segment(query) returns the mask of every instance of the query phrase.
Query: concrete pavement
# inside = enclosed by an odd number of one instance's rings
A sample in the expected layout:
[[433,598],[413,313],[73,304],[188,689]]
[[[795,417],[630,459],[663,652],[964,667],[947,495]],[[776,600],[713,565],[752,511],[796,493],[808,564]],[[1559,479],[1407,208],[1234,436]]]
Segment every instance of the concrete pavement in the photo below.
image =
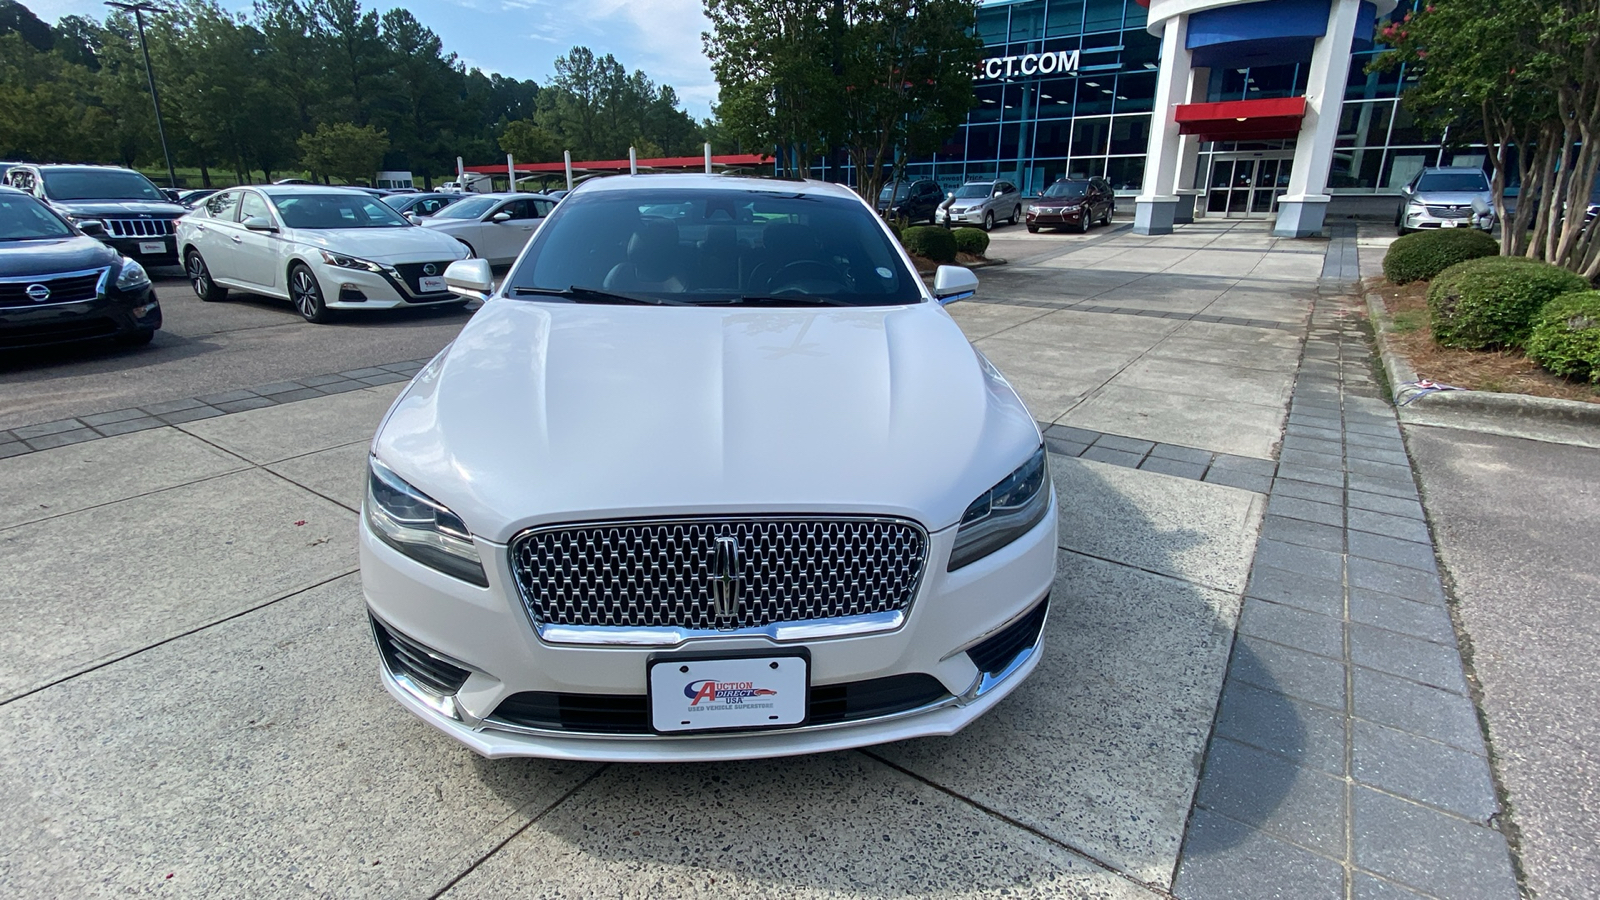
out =
[[[14,812],[0,827],[0,885],[28,896],[90,896],[163,890],[181,895],[582,896],[1279,896],[1456,895],[1453,875],[1479,865],[1482,896],[1503,896],[1510,864],[1480,805],[1454,812],[1406,777],[1418,750],[1404,724],[1361,707],[1361,683],[1382,683],[1391,708],[1442,688],[1455,648],[1440,636],[1409,643],[1406,593],[1428,591],[1418,560],[1393,568],[1373,555],[1406,552],[1357,526],[1407,519],[1387,446],[1381,412],[1360,380],[1359,340],[1318,294],[1327,245],[1272,240],[1262,223],[1210,222],[1155,239],[1112,228],[1084,236],[1016,235],[999,251],[1021,264],[984,271],[983,301],[951,307],[973,341],[1004,370],[1045,427],[1062,508],[1061,567],[1042,667],[1012,698],[960,735],[816,757],[729,765],[605,766],[478,760],[401,711],[377,686],[351,541],[367,439],[398,384],[365,384],[311,397],[310,372],[287,373],[215,415],[114,435],[93,437],[0,460],[0,605],[13,627],[0,637],[0,775]],[[1317,610],[1323,580],[1339,586],[1336,608]],[[1420,642],[1433,669],[1405,668]],[[1323,349],[1301,351],[1308,326]]]

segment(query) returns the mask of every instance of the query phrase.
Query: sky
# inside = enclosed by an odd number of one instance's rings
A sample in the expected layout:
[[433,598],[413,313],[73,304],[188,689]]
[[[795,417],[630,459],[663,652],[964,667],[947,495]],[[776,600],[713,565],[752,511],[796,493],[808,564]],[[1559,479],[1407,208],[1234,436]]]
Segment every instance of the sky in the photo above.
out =
[[[673,85],[687,111],[698,119],[709,117],[717,88],[702,50],[701,32],[710,28],[699,0],[370,0],[363,0],[363,7],[381,12],[401,5],[442,38],[446,52],[454,52],[467,66],[544,84],[552,77],[554,59],[577,45],[587,46],[599,56],[610,52],[629,72],[640,68],[657,83]],[[103,19],[107,8],[97,0],[20,0],[42,19],[52,24],[65,14]],[[226,9],[248,10],[249,0],[219,0]]]

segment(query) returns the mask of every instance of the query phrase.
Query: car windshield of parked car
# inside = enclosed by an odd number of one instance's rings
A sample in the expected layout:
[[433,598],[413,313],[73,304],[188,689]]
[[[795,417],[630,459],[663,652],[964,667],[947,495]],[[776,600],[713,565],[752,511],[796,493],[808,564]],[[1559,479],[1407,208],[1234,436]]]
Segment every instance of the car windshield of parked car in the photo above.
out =
[[435,219],[476,219],[500,201],[496,198],[490,197],[478,197],[455,202],[434,214]]
[[135,200],[159,202],[168,202],[168,198],[147,178],[137,172],[113,170],[71,171],[52,171],[47,169],[42,172],[45,193],[50,199],[60,201],[89,200]]
[[275,195],[273,199],[286,226],[298,229],[331,229],[387,227],[408,227],[409,223],[391,208],[377,199],[363,193],[343,193]]
[[910,191],[910,185],[903,183],[890,183],[881,190],[879,200],[889,200],[898,197],[905,197],[909,195]]
[[955,194],[955,199],[977,199],[987,197],[990,193],[993,186],[987,183],[981,184],[967,184],[960,187]]
[[1423,175],[1419,181],[1417,191],[1422,192],[1480,192],[1490,190],[1484,174],[1477,172],[1468,173],[1435,173]]
[[1086,196],[1088,188],[1087,182],[1069,182],[1053,184],[1043,192],[1042,197],[1048,199],[1078,199]]
[[16,241],[70,237],[73,233],[66,223],[29,197],[16,195],[0,195],[0,241]]
[[[554,292],[599,302],[660,302],[664,303],[863,306],[907,304],[923,301],[921,285],[876,217],[853,198],[771,190],[600,190],[568,196],[552,213],[508,281],[507,296],[541,299]],[[674,209],[672,218],[657,213]]]

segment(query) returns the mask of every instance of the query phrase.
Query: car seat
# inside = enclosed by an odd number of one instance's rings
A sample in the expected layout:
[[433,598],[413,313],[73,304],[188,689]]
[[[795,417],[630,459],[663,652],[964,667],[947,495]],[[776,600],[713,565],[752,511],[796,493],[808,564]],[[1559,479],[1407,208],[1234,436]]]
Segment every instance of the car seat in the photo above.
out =
[[664,292],[683,292],[685,285],[678,272],[680,249],[678,227],[673,223],[661,221],[641,225],[630,237],[626,249],[626,260],[614,266],[604,279],[603,287],[608,290],[638,290]]

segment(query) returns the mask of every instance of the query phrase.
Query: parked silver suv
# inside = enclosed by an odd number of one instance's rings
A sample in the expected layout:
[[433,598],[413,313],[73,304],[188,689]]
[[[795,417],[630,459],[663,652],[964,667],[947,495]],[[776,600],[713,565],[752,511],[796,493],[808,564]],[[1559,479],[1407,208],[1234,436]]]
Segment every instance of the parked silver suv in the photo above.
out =
[[1402,200],[1396,223],[1397,233],[1401,235],[1424,229],[1462,227],[1478,227],[1486,231],[1492,230],[1495,220],[1490,182],[1483,171],[1476,167],[1429,167],[1421,170],[1402,190]]
[[978,225],[986,231],[992,229],[997,220],[1004,219],[1015,225],[1021,218],[1023,209],[1022,197],[1016,186],[1010,182],[999,180],[967,183],[951,194],[941,206],[936,217],[937,223],[952,227],[960,225]]

